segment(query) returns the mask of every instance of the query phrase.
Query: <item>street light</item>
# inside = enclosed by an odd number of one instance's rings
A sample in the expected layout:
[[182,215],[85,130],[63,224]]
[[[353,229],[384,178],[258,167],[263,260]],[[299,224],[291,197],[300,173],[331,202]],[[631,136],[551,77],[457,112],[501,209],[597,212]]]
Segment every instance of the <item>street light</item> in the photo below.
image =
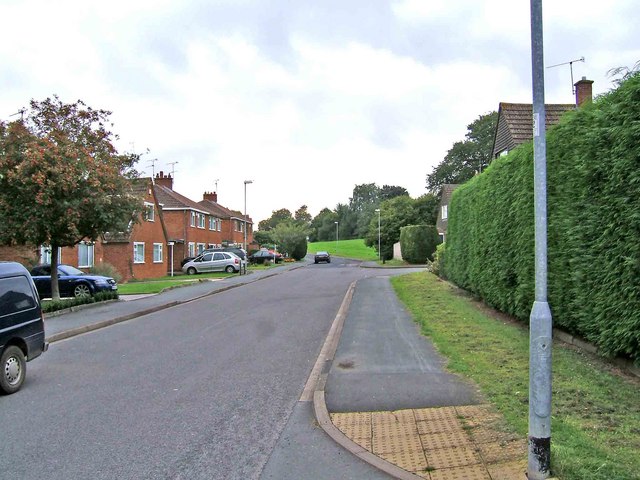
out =
[[378,246],[379,258],[379,262],[381,259],[381,219],[380,214],[381,216],[381,211],[379,208],[375,210],[378,214]]
[[336,224],[336,254],[338,250],[338,240],[339,222],[337,221],[333,222]]
[[245,180],[244,183],[244,250],[247,251],[247,205],[246,196],[247,184],[251,184],[254,182],[251,180]]

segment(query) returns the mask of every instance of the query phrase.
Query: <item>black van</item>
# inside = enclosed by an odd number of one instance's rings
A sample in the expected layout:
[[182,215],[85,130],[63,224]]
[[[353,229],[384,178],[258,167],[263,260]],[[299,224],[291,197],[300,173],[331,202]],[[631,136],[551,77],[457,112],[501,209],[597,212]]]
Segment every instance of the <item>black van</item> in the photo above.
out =
[[0,391],[9,394],[17,392],[21,387],[25,379],[26,373],[26,362],[34,359],[47,350],[48,345],[45,341],[44,324],[40,301],[32,279],[28,271],[21,264],[14,262],[0,262]]

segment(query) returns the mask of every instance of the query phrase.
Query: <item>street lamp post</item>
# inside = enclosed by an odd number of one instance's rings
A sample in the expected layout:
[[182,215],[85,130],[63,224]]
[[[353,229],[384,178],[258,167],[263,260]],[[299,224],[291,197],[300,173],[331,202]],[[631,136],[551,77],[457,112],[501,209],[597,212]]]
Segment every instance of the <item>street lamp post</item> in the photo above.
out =
[[379,208],[375,210],[378,214],[378,244],[379,262],[381,259],[381,212],[380,208]]
[[247,202],[246,198],[247,184],[251,184],[254,182],[251,180],[245,180],[244,183],[244,245],[243,243],[245,252],[247,251]]
[[338,240],[339,222],[337,221],[333,222],[336,224],[336,254],[338,250]]
[[550,474],[550,468],[552,372],[551,348],[552,344],[552,317],[547,298],[547,209],[546,156],[544,85],[543,40],[542,0],[531,0],[531,27],[533,106],[534,190],[535,241],[535,299],[530,315],[529,405],[528,462],[527,476],[531,480],[547,479]]

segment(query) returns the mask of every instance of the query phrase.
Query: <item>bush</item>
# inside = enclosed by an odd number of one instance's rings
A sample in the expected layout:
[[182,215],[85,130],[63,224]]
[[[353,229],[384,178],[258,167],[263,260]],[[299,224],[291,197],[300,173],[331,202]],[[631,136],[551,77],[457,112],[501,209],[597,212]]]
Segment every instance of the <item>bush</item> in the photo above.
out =
[[[596,344],[603,353],[610,355],[625,355],[640,363],[640,296],[638,290],[640,275],[640,181],[640,73],[628,78],[619,88],[574,111],[564,115],[559,125],[549,129],[547,136],[548,194],[548,297],[555,325]],[[444,267],[448,278],[456,284],[477,294],[490,305],[527,321],[533,304],[535,283],[534,247],[533,148],[529,143],[494,161],[485,171],[456,190],[449,206],[448,232]]]
[[89,269],[89,272],[96,275],[99,275],[113,278],[118,284],[122,282],[122,275],[118,272],[114,266],[106,262],[102,262],[102,263],[95,265]]
[[400,242],[402,258],[410,264],[423,264],[430,260],[439,242],[439,236],[435,226],[425,225],[412,225],[400,228]]
[[433,256],[433,261],[429,265],[429,270],[436,275],[446,280],[446,276],[443,267],[444,263],[445,251],[445,243],[441,243],[437,245],[436,250]]
[[78,297],[71,298],[54,301],[46,301],[42,302],[42,309],[43,313],[48,313],[65,309],[81,305],[95,303],[120,298],[117,292],[104,291],[96,293],[94,296]]

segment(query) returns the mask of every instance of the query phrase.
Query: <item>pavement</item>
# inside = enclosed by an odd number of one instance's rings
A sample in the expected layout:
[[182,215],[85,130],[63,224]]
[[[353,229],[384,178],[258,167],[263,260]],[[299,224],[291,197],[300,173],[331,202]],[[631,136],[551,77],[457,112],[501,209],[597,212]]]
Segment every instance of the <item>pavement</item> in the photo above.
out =
[[[375,276],[354,282],[349,289],[312,375],[304,394],[312,400],[317,422],[330,437],[349,452],[394,478],[404,479],[455,480],[526,480],[527,441],[507,432],[500,416],[485,403],[474,385],[446,371],[446,361],[436,350],[428,338],[421,335],[418,328],[397,298],[387,276]],[[202,282],[188,287],[169,290],[157,295],[141,296],[44,316],[48,342],[54,342],[234,288],[304,266],[295,264],[226,279],[222,282]],[[371,269],[375,264],[362,264]]]

